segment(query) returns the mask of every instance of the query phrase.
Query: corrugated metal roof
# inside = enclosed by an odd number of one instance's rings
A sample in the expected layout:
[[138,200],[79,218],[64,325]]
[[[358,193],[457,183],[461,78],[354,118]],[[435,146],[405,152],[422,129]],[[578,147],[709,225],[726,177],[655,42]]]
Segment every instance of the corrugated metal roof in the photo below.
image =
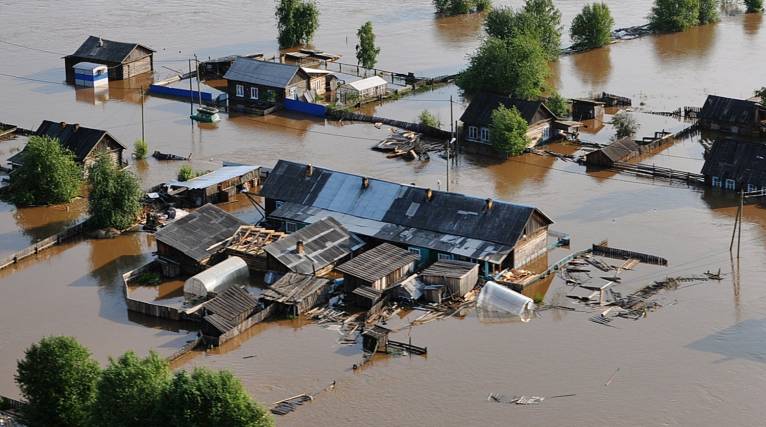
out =
[[374,282],[386,276],[399,269],[415,262],[418,260],[418,256],[408,251],[388,243],[382,243],[374,248],[358,255],[349,261],[340,265],[335,269],[341,272],[364,280],[368,282]]
[[195,260],[199,262],[212,255],[215,251],[209,248],[233,236],[240,226],[245,225],[245,223],[232,215],[211,204],[206,204],[188,215],[162,228],[155,233],[156,240],[176,249]]
[[421,276],[434,276],[452,278],[461,278],[469,274],[473,270],[477,268],[478,264],[463,261],[453,260],[442,260],[436,262],[421,272]]
[[743,125],[754,125],[756,120],[756,113],[760,107],[758,104],[752,101],[729,98],[712,95],[709,95],[699,115],[700,119]]
[[738,185],[753,185],[759,188],[766,187],[766,143],[728,139],[716,140],[708,153],[702,171],[702,175],[719,177],[722,181],[726,179],[734,179]]
[[387,85],[389,83],[382,78],[378,76],[373,76],[368,78],[367,78],[348,83],[348,85],[359,91],[370,89],[375,87]]
[[[311,274],[341,260],[361,248],[364,244],[358,237],[351,233],[332,217],[324,217],[303,228],[265,247],[264,250],[293,272],[305,274]],[[304,254],[299,254],[296,249],[298,241],[302,241],[304,245]]]
[[242,57],[238,57],[231,66],[224,76],[224,79],[228,80],[244,82],[258,85],[275,87],[280,88],[286,88],[295,75],[299,71],[299,66],[258,60]]
[[175,180],[167,182],[166,185],[172,187],[183,187],[189,189],[204,189],[218,184],[225,181],[245,175],[253,171],[258,169],[258,166],[246,165],[240,166],[225,166],[209,173],[199,176],[187,181],[179,181]]
[[[612,161],[621,161],[632,155],[640,152],[640,146],[630,137],[626,137],[612,143],[607,146],[600,149],[603,154]],[[587,154],[591,155],[592,153]]]
[[261,298],[270,301],[291,305],[301,303],[304,299],[318,291],[329,284],[329,280],[313,276],[294,273],[287,273],[262,293]]
[[[288,161],[280,160],[265,181],[261,193],[263,197],[326,210],[333,216],[337,213],[399,226],[433,232],[439,235],[459,236],[513,247],[522,236],[526,225],[533,215],[538,215],[541,222],[551,224],[551,220],[540,211],[532,207],[513,204],[501,201],[493,201],[492,208],[487,209],[486,200],[451,192],[432,191],[432,198],[428,201],[426,189],[403,185],[370,178],[366,189],[362,186],[363,180],[361,176],[314,167],[311,176],[307,176],[307,165]],[[346,217],[336,216],[343,224],[347,221]]]
[[515,107],[528,124],[533,124],[532,122],[536,113],[541,110],[552,119],[556,116],[540,101],[531,101],[509,98],[511,97],[485,92],[475,94],[471,100],[470,104],[461,117],[460,121],[467,124],[483,126],[490,126],[492,112],[502,105],[508,108]]
[[150,52],[154,52],[154,50],[142,45],[135,43],[128,43],[109,40],[94,36],[89,36],[72,56],[85,58],[107,62],[120,63],[126,59],[134,49],[140,47]]

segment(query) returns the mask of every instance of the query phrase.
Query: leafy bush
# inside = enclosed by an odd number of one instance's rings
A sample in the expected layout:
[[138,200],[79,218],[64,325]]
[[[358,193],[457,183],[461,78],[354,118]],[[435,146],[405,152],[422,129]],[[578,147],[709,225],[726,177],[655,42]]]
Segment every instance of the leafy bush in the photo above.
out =
[[428,110],[425,110],[420,113],[419,118],[419,122],[420,124],[436,128],[440,128],[441,124],[438,118]]
[[198,176],[198,173],[194,171],[190,165],[182,165],[179,170],[177,176],[178,181],[187,181],[192,179]]
[[137,159],[146,159],[148,152],[148,145],[143,139],[139,139],[134,142],[134,157]]
[[500,106],[491,113],[490,140],[493,146],[499,150],[514,156],[522,154],[529,144],[529,140],[526,135],[528,129],[528,125],[526,121],[515,107],[509,109],[504,106]]
[[519,11],[515,11],[510,7],[494,8],[487,16],[484,26],[488,36],[508,40],[521,35],[527,35],[537,40],[542,47],[547,58],[551,60],[559,56],[560,52],[561,24],[561,14],[551,0],[527,0],[524,5]]
[[719,13],[720,6],[718,0],[699,0],[700,4],[698,22],[701,25],[717,22],[720,20]]
[[655,31],[664,32],[676,32],[683,31],[699,23],[700,7],[700,0],[655,0],[649,19],[651,26]]
[[434,5],[437,13],[445,15],[454,15],[465,14],[487,10],[491,8],[491,0],[433,0]]
[[141,209],[141,200],[143,196],[137,176],[126,170],[118,170],[106,153],[101,153],[91,168],[88,177],[88,182],[90,187],[89,200],[89,210],[92,224],[97,228],[106,228],[111,227],[122,230],[134,224]]
[[631,136],[636,133],[639,127],[633,116],[627,113],[622,112],[615,115],[612,120],[612,124],[614,127],[616,132],[615,137],[618,139]]
[[563,97],[557,92],[556,92],[550,96],[545,103],[546,107],[558,117],[568,117],[570,113],[570,108],[568,100]]
[[356,47],[356,57],[359,64],[366,68],[374,68],[377,61],[377,57],[381,49],[375,46],[375,35],[373,31],[372,22],[368,21],[357,30],[357,36],[359,41]]
[[763,10],[763,0],[744,0],[747,12],[750,13],[759,12]]
[[82,184],[82,170],[75,160],[73,153],[62,147],[58,140],[46,137],[32,136],[21,154],[23,165],[14,170],[10,176],[10,199],[17,204],[22,206],[66,203],[79,194]]
[[278,41],[280,48],[288,48],[303,43],[309,43],[319,26],[319,12],[317,6],[313,1],[299,0],[279,0],[275,13],[277,19]]
[[595,48],[603,46],[611,42],[611,33],[614,22],[609,9],[605,3],[592,3],[594,4],[584,6],[581,12],[574,19],[570,31],[571,37],[575,44],[587,48]]
[[151,272],[144,272],[136,277],[135,280],[136,283],[144,285],[154,285],[160,283],[162,279],[159,273]]

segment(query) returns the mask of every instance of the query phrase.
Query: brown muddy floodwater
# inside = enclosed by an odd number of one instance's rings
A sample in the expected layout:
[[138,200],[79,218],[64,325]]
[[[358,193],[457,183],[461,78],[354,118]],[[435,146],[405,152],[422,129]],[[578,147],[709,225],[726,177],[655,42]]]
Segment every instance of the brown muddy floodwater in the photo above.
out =
[[[492,197],[537,206],[555,220],[554,229],[571,233],[573,250],[607,238],[612,245],[659,255],[671,260],[668,268],[639,267],[623,284],[630,287],[668,276],[700,273],[721,268],[725,280],[667,292],[662,296],[663,308],[638,321],[620,320],[613,329],[587,321],[590,313],[547,310],[529,323],[483,322],[475,315],[412,328],[412,343],[429,347],[429,357],[378,357],[356,373],[350,367],[361,359],[361,348],[337,345],[338,332],[300,321],[264,323],[216,352],[189,354],[177,367],[206,366],[233,370],[257,400],[268,403],[301,393],[318,391],[336,379],[337,388],[278,421],[278,425],[662,425],[761,425],[766,413],[761,401],[766,385],[766,290],[763,286],[766,216],[761,206],[748,206],[744,213],[742,251],[735,281],[728,247],[736,201],[681,185],[607,172],[587,173],[581,165],[531,154],[501,163],[463,156],[451,172],[451,189],[481,197]],[[111,84],[107,97],[64,85],[62,56],[73,51],[88,34],[141,42],[155,48],[158,78],[185,67],[188,57],[276,51],[272,1],[150,2],[114,3],[105,14],[102,0],[15,2],[0,0],[0,85],[1,121],[33,128],[46,119],[103,128],[128,145],[140,136],[140,97],[135,89],[150,83],[147,79]],[[196,333],[187,326],[155,321],[126,312],[119,275],[148,261],[154,248],[151,237],[137,233],[103,241],[75,241],[0,273],[0,394],[18,396],[12,373],[25,348],[47,334],[72,334],[92,349],[99,361],[126,351],[172,353]],[[766,36],[761,15],[738,15],[685,33],[644,38],[561,59],[552,65],[554,83],[565,96],[576,97],[603,90],[631,97],[645,110],[668,110],[702,103],[709,92],[744,98],[763,84]],[[145,104],[146,134],[150,149],[193,156],[193,167],[213,169],[224,159],[270,166],[282,158],[433,188],[445,185],[445,161],[436,154],[426,163],[389,160],[368,148],[389,131],[364,124],[342,124],[286,114],[267,117],[225,116],[216,128],[200,128],[188,120],[189,104],[148,96]],[[341,0],[320,2],[321,25],[314,44],[353,63],[354,31],[365,21],[372,20],[382,50],[378,67],[426,76],[457,72],[482,37],[481,16],[435,19],[430,0],[386,2]],[[0,203],[0,257],[77,221],[86,208],[79,200],[67,206],[21,209]],[[448,125],[450,96],[461,102],[457,88],[449,86],[371,108],[381,115],[412,121],[423,108],[433,111]],[[641,161],[696,172],[701,168],[703,135],[680,141]],[[643,24],[652,0],[609,1],[618,26]],[[175,176],[178,166],[149,159],[132,165],[147,187]],[[527,407],[487,403],[488,393],[547,396],[576,394]],[[641,137],[683,125],[666,117],[638,114]],[[560,280],[541,284],[547,303],[566,303]],[[609,124],[592,123],[582,139],[603,142],[613,133]],[[24,138],[0,142],[0,162],[24,146]],[[586,1],[557,1],[567,24]],[[258,215],[244,202],[228,208],[254,222]],[[558,249],[547,256],[553,262],[566,254]],[[572,146],[553,146],[557,152],[576,152]],[[603,384],[620,368],[609,387]]]

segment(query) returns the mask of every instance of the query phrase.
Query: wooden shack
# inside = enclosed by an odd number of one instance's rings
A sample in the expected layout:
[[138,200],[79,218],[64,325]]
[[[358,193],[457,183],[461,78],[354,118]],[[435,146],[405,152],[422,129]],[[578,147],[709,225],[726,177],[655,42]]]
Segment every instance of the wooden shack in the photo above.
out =
[[388,353],[388,337],[392,330],[378,324],[366,329],[362,332],[363,342],[363,350],[368,353]]
[[[206,60],[199,63],[197,67],[198,75],[201,81],[210,80],[216,80],[223,79],[223,77],[237,58],[241,56],[237,55],[231,55],[229,56]],[[245,55],[241,57],[253,59],[263,60],[264,55],[259,53],[257,54]]]
[[[205,344],[217,346],[238,335],[258,321],[263,320],[264,315],[252,318],[259,310],[258,301],[244,289],[237,286],[229,288],[218,296],[205,303],[202,309],[202,322],[201,331]],[[268,315],[273,311],[269,310]]]
[[349,294],[347,296],[346,302],[351,306],[355,307],[362,310],[368,311],[368,315],[374,315],[379,310],[372,310],[375,308],[382,308],[382,304],[378,304],[384,297],[383,292],[368,286],[358,286]]
[[314,307],[327,301],[327,291],[331,282],[327,279],[306,275],[294,273],[287,273],[262,293],[260,298],[266,305],[277,304],[277,312],[290,316],[298,316]]
[[232,215],[211,204],[208,204],[160,229],[155,234],[158,256],[162,259],[167,259],[179,265],[181,271],[187,274],[196,274],[219,261],[223,258],[223,250],[227,242],[245,223]]
[[586,120],[599,120],[603,118],[605,111],[605,104],[604,102],[587,99],[572,99],[572,119],[577,121]]
[[232,256],[241,257],[247,264],[251,271],[268,271],[268,257],[264,249],[268,245],[277,241],[286,235],[285,233],[278,231],[256,226],[246,225],[248,226],[241,226],[229,241],[226,247],[226,254]]
[[423,283],[430,285],[442,285],[454,296],[462,297],[474,288],[478,282],[479,276],[479,265],[474,263],[462,261],[450,260],[442,260],[435,263],[421,272],[419,276]]
[[231,165],[222,167],[209,173],[194,178],[187,181],[169,181],[163,185],[163,191],[179,205],[186,207],[198,207],[208,203],[225,203],[233,200],[238,192],[252,191],[259,185],[259,167],[251,165]]
[[124,80],[153,71],[153,56],[154,50],[140,44],[113,41],[90,35],[74,53],[65,57],[65,63],[66,81],[73,84],[75,80],[75,65],[84,62],[99,64],[109,67],[108,76],[109,80]]
[[358,255],[349,261],[337,267],[338,271],[344,274],[344,287],[347,293],[350,293],[359,286],[367,286],[379,291],[383,291],[395,285],[410,275],[414,270],[419,257],[411,252],[388,243],[383,243],[374,248]]
[[699,115],[699,124],[704,129],[742,135],[755,135],[766,134],[766,107],[754,101],[729,98],[712,95],[709,95]]
[[613,166],[615,162],[623,162],[634,158],[640,156],[641,152],[641,148],[639,144],[630,137],[626,137],[616,141],[605,147],[586,154],[586,166],[609,168]]

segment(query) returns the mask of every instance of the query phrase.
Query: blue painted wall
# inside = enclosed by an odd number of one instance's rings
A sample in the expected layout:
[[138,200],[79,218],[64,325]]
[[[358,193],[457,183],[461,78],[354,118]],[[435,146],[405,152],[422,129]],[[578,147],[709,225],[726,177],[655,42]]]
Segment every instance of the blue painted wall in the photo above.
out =
[[[180,98],[187,100],[189,100],[193,94],[195,103],[200,99],[197,91],[191,91],[187,89],[176,88],[157,85],[151,85],[148,92],[151,94],[168,96]],[[213,103],[213,94],[206,92],[201,92],[202,102]]]
[[317,117],[324,118],[326,115],[327,110],[325,106],[311,103],[288,99],[285,99],[284,103],[284,107],[286,110],[298,112],[305,114],[310,115]]

